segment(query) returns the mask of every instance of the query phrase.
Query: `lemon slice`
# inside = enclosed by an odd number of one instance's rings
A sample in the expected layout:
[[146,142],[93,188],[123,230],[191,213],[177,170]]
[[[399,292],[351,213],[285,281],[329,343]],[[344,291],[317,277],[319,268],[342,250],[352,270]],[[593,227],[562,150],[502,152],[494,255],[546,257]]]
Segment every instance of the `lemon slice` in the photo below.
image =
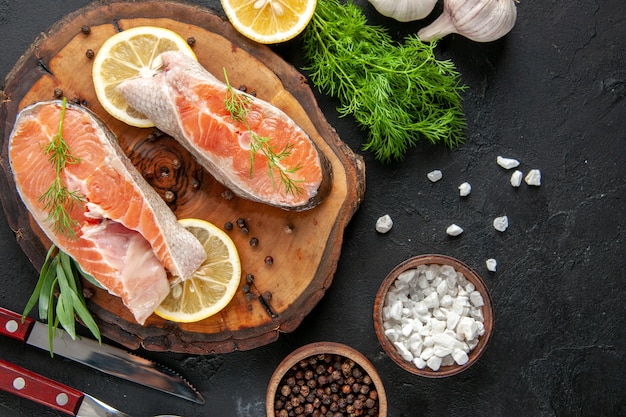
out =
[[117,85],[126,80],[141,77],[152,77],[162,68],[162,62],[157,57],[163,52],[172,50],[183,52],[196,59],[195,55],[188,43],[178,34],[170,30],[162,28],[149,26],[143,26],[125,30],[114,35],[105,41],[94,58],[92,73],[93,83],[98,100],[106,111],[114,117],[132,126],[141,127],[150,127],[154,126],[153,122],[140,113],[130,107],[116,89]]
[[279,43],[292,39],[302,32],[313,16],[317,0],[221,0],[221,4],[233,27],[245,36],[260,43],[269,44]]
[[195,322],[211,316],[217,313],[227,306],[235,294],[239,285],[241,276],[241,268],[240,259],[235,245],[227,234],[214,225],[206,221],[198,219],[180,219],[179,222],[188,230],[196,236],[203,245],[207,254],[207,259],[191,277],[174,285],[166,298],[155,311],[157,315],[167,320],[178,322]]

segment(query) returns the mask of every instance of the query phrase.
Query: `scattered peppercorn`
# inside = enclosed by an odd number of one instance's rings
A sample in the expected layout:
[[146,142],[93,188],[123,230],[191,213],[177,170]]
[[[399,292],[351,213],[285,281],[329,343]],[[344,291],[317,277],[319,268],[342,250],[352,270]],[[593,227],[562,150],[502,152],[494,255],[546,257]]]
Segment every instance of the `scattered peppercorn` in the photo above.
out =
[[193,36],[189,37],[188,37],[186,41],[187,41],[188,45],[193,47],[195,45],[196,41],[195,37],[191,37]]
[[246,283],[248,284],[252,284],[254,282],[254,278],[255,278],[253,274],[249,273],[247,274],[246,275]]
[[252,237],[249,242],[251,247],[255,247],[258,246],[259,242],[259,239],[255,237]]
[[232,199],[234,196],[233,192],[230,190],[226,190],[221,193],[222,197],[227,200],[232,200]]
[[[340,355],[327,355],[314,356],[300,361],[287,372],[280,383],[280,387],[274,399],[274,409],[276,417],[305,416],[334,417],[345,416],[349,417],[364,416],[379,416],[379,405],[376,391],[371,379],[361,367],[353,361]],[[354,385],[359,385],[359,392],[363,386],[368,386],[369,397],[363,394],[355,395]],[[338,384],[336,377],[343,381],[345,371],[350,373],[345,378],[350,380],[350,384]]]
[[63,90],[60,88],[55,88],[53,92],[53,97],[56,98],[61,98],[63,95]]
[[233,223],[229,221],[227,221],[224,225],[224,229],[229,231],[233,229]]
[[239,91],[245,92],[247,91],[247,87],[244,85],[240,85],[238,89],[239,89]]
[[169,203],[173,202],[175,200],[176,196],[174,192],[170,190],[169,190],[165,192],[164,196],[164,200]]
[[93,59],[95,57],[95,53],[93,49],[87,49],[86,53],[86,57],[89,59]]
[[272,293],[269,291],[264,291],[262,294],[262,298],[266,301],[270,301],[272,297]]
[[273,263],[274,261],[272,256],[266,256],[265,259],[265,264],[268,265],[273,265]]
[[250,286],[249,284],[245,284],[242,288],[242,291],[245,293],[249,293],[250,291]]
[[86,25],[83,25],[81,28],[81,30],[82,34],[86,35],[90,34],[91,30],[90,26]]
[[194,189],[198,189],[200,186],[200,182],[199,180],[194,178],[191,182],[191,187]]
[[246,226],[246,223],[244,218],[238,218],[236,221],[237,226],[240,228],[242,228]]
[[247,235],[249,233],[249,229],[245,226],[241,227],[241,230],[243,234]]

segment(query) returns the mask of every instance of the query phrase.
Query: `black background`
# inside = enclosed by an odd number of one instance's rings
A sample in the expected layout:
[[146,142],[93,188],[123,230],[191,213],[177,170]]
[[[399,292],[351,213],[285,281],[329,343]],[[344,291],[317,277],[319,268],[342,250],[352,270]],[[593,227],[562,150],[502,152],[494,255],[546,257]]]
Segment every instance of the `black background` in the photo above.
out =
[[[383,165],[360,149],[365,137],[351,118],[337,118],[336,102],[314,90],[322,110],[343,141],[366,159],[367,189],[360,208],[346,229],[342,253],[332,287],[294,333],[281,335],[277,342],[249,351],[204,356],[139,352],[180,372],[200,390],[208,404],[201,406],[108,376],[5,338],[0,343],[1,357],[87,392],[134,416],[175,413],[185,416],[264,416],[266,387],[273,370],[288,353],[306,343],[325,340],[345,343],[364,353],[379,370],[387,392],[391,417],[429,416],[626,416],[625,246],[624,241],[626,178],[625,157],[626,141],[626,9],[621,1],[559,0],[520,1],[517,22],[511,33],[499,41],[481,45],[457,36],[447,36],[438,46],[436,54],[455,63],[465,85],[464,108],[468,119],[467,142],[456,150],[424,146],[410,152],[403,162]],[[492,294],[495,307],[495,334],[479,363],[457,376],[434,381],[403,372],[381,350],[373,329],[372,309],[376,291],[387,272],[404,259],[423,253],[441,253],[459,258],[481,274]],[[0,0],[0,75],[3,79],[34,39],[66,14],[86,5],[89,1]],[[0,223],[0,305],[21,312],[36,281],[36,271],[21,250],[4,217]],[[498,154],[521,160],[520,170],[541,169],[542,186],[513,188],[509,183],[510,172],[495,165]],[[0,392],[0,416],[53,416],[56,412]],[[373,23],[386,26],[397,40],[418,30],[437,15],[442,5],[425,21],[401,24],[379,16],[368,2],[357,1]],[[272,48],[299,70],[304,64],[298,39]],[[391,232],[382,236],[373,229],[377,218],[387,213],[396,221]],[[504,234],[493,230],[492,219],[507,214],[510,225]],[[466,230],[455,239],[448,237],[444,229],[454,222]],[[456,187],[466,180],[472,184],[472,194],[461,200]],[[434,185],[425,177],[433,168],[443,170],[443,179]],[[195,2],[224,15],[218,0]],[[486,258],[498,259],[498,272],[490,273],[485,266]]]

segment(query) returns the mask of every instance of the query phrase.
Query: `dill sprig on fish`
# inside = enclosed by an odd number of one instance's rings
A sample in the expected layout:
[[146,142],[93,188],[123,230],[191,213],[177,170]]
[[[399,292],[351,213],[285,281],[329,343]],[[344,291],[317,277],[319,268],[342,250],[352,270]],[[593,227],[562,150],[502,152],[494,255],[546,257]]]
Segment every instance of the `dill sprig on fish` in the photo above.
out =
[[85,198],[77,191],[69,191],[61,178],[61,172],[67,164],[75,164],[80,162],[80,159],[72,155],[68,146],[62,135],[67,101],[64,97],[62,103],[60,120],[58,126],[58,131],[43,151],[49,156],[49,161],[55,168],[56,176],[52,183],[46,192],[39,197],[39,201],[43,204],[43,208],[48,212],[48,216],[47,220],[53,223],[53,231],[64,235],[68,237],[77,237],[74,228],[78,222],[70,217],[70,211],[74,208],[76,204],[84,204]]
[[302,193],[302,187],[297,185],[304,180],[294,180],[290,175],[302,168],[299,164],[292,168],[285,168],[279,163],[284,159],[291,155],[293,148],[293,144],[288,144],[281,150],[277,153],[271,146],[271,138],[267,137],[263,137],[252,131],[247,121],[247,117],[250,110],[251,98],[245,94],[235,91],[228,79],[225,68],[224,71],[225,82],[227,89],[227,95],[225,101],[225,106],[234,121],[241,123],[248,129],[251,138],[250,145],[250,175],[252,178],[254,164],[256,155],[260,153],[266,157],[270,176],[274,185],[276,184],[274,176],[274,170],[278,172],[281,182],[284,186],[288,194]]

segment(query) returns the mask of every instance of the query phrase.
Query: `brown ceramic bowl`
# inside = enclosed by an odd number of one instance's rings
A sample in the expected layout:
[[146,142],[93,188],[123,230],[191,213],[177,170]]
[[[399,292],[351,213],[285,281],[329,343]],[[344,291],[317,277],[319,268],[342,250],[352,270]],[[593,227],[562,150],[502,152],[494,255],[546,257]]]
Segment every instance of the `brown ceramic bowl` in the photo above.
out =
[[[371,378],[370,390],[366,395],[375,394],[370,391],[376,390],[378,411],[377,417],[387,417],[387,401],[385,391],[379,375],[369,360],[362,354],[353,348],[343,344],[331,342],[317,342],[303,346],[289,354],[277,367],[270,379],[266,395],[266,417],[278,417],[274,407],[276,399],[280,397],[283,386],[287,384],[288,377],[297,369],[314,369],[319,365],[326,367],[331,366],[334,361],[329,363],[324,362],[324,358],[343,359],[351,360],[366,374]],[[312,378],[319,382],[319,373],[314,372]],[[309,360],[316,363],[311,366]],[[327,372],[322,373],[326,378]],[[343,395],[341,389],[338,394]],[[363,417],[368,415],[364,412]]]
[[[494,320],[492,300],[489,292],[479,275],[464,263],[449,256],[429,254],[414,257],[406,260],[395,267],[386,277],[380,287],[375,300],[374,311],[374,320],[375,330],[380,343],[388,356],[402,368],[411,373],[425,377],[436,378],[446,377],[457,374],[468,368],[481,357],[492,335]],[[419,369],[413,362],[405,361],[392,342],[385,334],[383,326],[383,309],[388,290],[400,274],[407,270],[415,268],[421,265],[431,265],[429,264],[450,265],[458,272],[462,273],[468,281],[472,283],[482,296],[484,303],[482,310],[484,321],[484,334],[478,338],[478,343],[468,354],[468,362],[463,365],[454,364],[446,366],[442,366],[436,371],[426,367]]]

